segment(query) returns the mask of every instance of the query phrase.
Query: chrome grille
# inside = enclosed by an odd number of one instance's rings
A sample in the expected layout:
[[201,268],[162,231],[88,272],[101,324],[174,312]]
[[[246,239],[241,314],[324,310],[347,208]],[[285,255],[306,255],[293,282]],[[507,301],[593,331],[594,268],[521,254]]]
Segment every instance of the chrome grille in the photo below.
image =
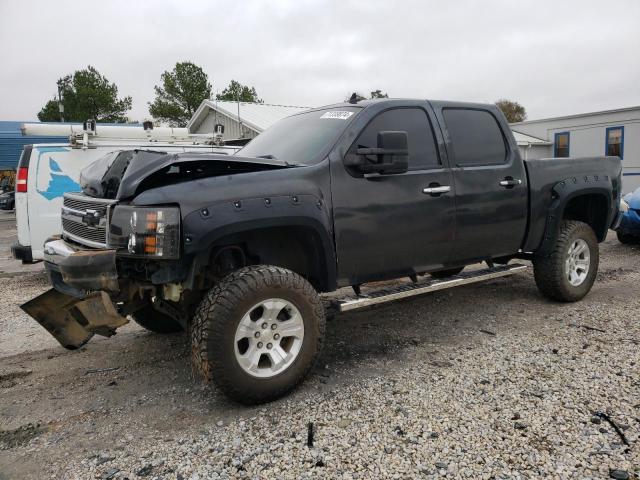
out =
[[72,235],[72,238],[82,243],[81,240],[86,240],[106,246],[106,228],[90,228],[82,223],[76,222],[63,218],[62,223],[63,232],[68,235]]
[[102,203],[93,202],[89,200],[67,197],[65,196],[63,203],[64,206],[75,209],[79,210],[83,210],[99,208],[105,208],[106,205]]
[[77,242],[91,247],[102,248],[106,247],[107,243],[107,232],[109,206],[116,202],[115,201],[91,197],[80,193],[66,193],[63,200],[62,217],[62,228],[64,237]]

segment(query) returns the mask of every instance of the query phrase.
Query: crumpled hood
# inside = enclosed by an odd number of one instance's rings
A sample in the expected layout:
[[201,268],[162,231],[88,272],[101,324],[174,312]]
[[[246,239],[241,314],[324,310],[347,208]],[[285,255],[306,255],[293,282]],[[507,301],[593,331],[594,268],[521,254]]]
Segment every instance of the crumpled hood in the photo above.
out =
[[292,167],[286,162],[270,159],[243,157],[212,153],[189,153],[169,154],[163,152],[144,150],[128,150],[113,152],[97,160],[81,171],[80,186],[85,194],[95,197],[119,200],[129,198],[147,189],[209,177],[229,175]]

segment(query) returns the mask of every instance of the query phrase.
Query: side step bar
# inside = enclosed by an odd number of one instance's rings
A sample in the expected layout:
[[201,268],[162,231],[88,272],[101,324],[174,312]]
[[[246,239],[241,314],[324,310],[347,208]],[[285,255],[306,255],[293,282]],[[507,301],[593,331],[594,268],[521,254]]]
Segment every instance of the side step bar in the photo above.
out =
[[386,288],[376,291],[367,293],[354,298],[339,300],[333,304],[341,312],[349,311],[391,301],[419,295],[426,293],[479,282],[511,275],[524,270],[528,267],[521,264],[513,264],[511,265],[504,265],[475,271],[465,272],[443,279],[427,279],[414,283],[393,287]]

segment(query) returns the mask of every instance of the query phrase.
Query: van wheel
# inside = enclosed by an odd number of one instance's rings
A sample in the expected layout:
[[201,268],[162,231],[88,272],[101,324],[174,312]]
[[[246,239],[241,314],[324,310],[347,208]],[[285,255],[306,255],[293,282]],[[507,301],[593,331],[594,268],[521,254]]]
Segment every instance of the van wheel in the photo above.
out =
[[242,268],[230,274],[208,292],[199,305],[191,323],[192,362],[194,369],[200,373],[206,382],[212,382],[232,399],[245,404],[255,404],[273,400],[289,392],[303,380],[315,363],[321,351],[325,328],[324,308],[319,296],[311,285],[301,276],[291,271],[274,266],[258,265]]
[[182,332],[183,330],[182,326],[172,318],[156,310],[150,305],[148,305],[139,310],[138,310],[131,314],[132,319],[138,324],[144,328],[155,333],[164,334]]
[[560,226],[554,246],[548,255],[536,255],[533,261],[535,282],[540,292],[549,299],[565,302],[573,302],[581,299],[590,291],[597,275],[599,260],[599,249],[597,239],[592,229],[588,224],[578,221],[563,221]]
[[437,279],[442,279],[450,277],[458,274],[463,271],[464,267],[458,267],[454,268],[443,270],[432,272],[429,274],[433,277]]

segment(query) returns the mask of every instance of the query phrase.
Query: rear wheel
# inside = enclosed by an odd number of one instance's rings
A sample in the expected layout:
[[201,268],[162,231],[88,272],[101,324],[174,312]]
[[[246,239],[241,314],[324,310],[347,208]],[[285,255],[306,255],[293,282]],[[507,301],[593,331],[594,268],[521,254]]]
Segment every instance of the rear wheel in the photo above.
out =
[[442,279],[450,277],[459,274],[465,268],[463,267],[455,267],[457,268],[453,268],[429,273],[433,277],[438,279]]
[[150,305],[148,305],[139,310],[135,311],[131,316],[135,322],[144,328],[155,333],[166,334],[171,333],[175,333],[183,331],[182,326],[176,321],[170,317],[156,310]]
[[538,255],[533,259],[535,281],[540,292],[549,299],[567,302],[573,302],[581,299],[590,291],[597,275],[599,260],[599,252],[597,239],[591,227],[585,223],[578,221],[562,221],[554,246],[548,255]]
[[229,275],[207,293],[198,308],[191,324],[192,360],[195,369],[200,372],[206,381],[211,381],[230,397],[240,403],[253,404],[269,401],[284,395],[301,382],[316,362],[321,350],[325,326],[324,308],[317,293],[305,279],[293,272],[279,267],[260,265],[243,268]]

